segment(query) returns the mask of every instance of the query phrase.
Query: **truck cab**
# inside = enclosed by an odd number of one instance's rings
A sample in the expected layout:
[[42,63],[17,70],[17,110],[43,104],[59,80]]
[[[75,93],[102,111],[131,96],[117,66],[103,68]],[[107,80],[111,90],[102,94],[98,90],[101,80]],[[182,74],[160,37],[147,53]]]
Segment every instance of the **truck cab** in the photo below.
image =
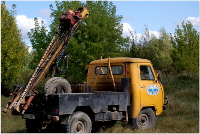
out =
[[[87,85],[93,85],[94,89],[92,90],[97,91],[113,91],[120,92],[122,84],[121,83],[121,79],[124,78],[129,78],[130,80],[130,104],[128,107],[128,118],[137,118],[141,110],[145,108],[150,108],[154,111],[156,115],[160,115],[162,112],[164,108],[164,92],[163,85],[159,82],[158,77],[158,76],[152,65],[150,61],[146,59],[136,58],[123,57],[120,57],[116,58],[110,58],[92,61],[89,65],[87,79]],[[110,67],[112,71],[112,75],[110,72],[109,67],[109,61],[110,63]],[[112,78],[113,75],[113,80]]]

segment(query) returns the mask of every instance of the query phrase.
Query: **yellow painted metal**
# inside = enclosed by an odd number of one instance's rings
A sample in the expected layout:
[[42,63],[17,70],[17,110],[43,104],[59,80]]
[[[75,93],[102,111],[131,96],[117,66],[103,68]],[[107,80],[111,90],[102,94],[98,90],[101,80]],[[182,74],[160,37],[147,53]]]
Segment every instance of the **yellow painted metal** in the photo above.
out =
[[[140,98],[141,98],[141,102],[140,103],[141,107],[144,107],[151,106],[155,108],[156,112],[156,113],[154,114],[159,115],[162,113],[163,109],[164,99],[163,100],[164,96],[164,92],[163,85],[161,84],[156,76],[157,76],[153,70],[154,70],[152,64],[144,63],[146,64],[142,63],[144,64],[141,63],[138,63],[138,66],[143,65],[151,66],[150,67],[154,76],[154,80],[143,80],[139,79],[139,83],[141,95]],[[157,86],[159,91],[158,94],[154,95],[149,95],[147,92],[147,87],[151,85]]]
[[81,18],[87,18],[89,14],[89,12],[87,8],[88,7],[80,7],[83,8],[81,14],[82,15]]
[[[130,61],[130,63],[134,62],[139,63],[144,63],[142,62],[146,63],[149,62],[147,63],[151,63],[152,62],[146,59],[136,58],[122,57],[118,57],[116,58],[110,58],[110,63],[129,63]],[[95,61],[90,62],[90,65],[95,64],[99,64],[100,61],[99,60],[95,60]],[[106,59],[102,59],[102,63],[108,63],[108,58],[104,58]]]
[[[158,80],[155,73],[153,72],[155,72],[151,63],[142,63],[138,62],[140,63],[131,63],[130,66],[130,73],[129,77],[131,78],[130,86],[131,100],[131,105],[128,112],[129,112],[129,118],[137,118],[138,115],[142,108],[147,107],[152,107],[155,109],[155,113],[156,115],[160,115],[161,114],[163,110],[164,98],[164,90],[162,85]],[[154,77],[156,79],[152,80],[141,80],[140,75],[140,65],[146,66],[150,66]],[[159,93],[156,95],[150,95],[147,93],[147,89],[149,85],[153,85],[158,86],[159,90]]]
[[131,105],[129,107],[128,114],[130,119],[131,118],[137,118],[138,114],[139,113],[141,109],[140,102],[141,101],[140,98],[140,90],[138,86],[138,73],[137,62],[136,64],[132,63],[130,63],[129,66],[129,73],[128,77],[130,78],[130,93],[131,103],[130,101]]

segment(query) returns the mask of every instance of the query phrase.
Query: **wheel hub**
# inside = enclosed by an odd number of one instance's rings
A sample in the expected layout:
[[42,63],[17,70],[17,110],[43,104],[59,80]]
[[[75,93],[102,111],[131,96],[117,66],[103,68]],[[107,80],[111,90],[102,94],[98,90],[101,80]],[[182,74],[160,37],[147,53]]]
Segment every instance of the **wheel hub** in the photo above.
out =
[[141,114],[141,116],[139,118],[139,124],[140,126],[144,126],[148,125],[149,121],[147,115],[145,114]]
[[86,132],[85,127],[83,122],[79,121],[77,121],[74,125],[74,130],[73,128],[74,132],[78,133],[76,132],[81,133],[82,133]]

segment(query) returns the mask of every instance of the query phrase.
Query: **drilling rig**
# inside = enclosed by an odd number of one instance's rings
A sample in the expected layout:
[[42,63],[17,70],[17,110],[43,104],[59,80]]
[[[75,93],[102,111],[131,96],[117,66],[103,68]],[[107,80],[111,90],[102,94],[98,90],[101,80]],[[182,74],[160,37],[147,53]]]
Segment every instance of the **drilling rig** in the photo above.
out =
[[[64,58],[67,58],[67,55],[64,54],[64,52],[67,47],[71,37],[73,36],[84,19],[88,17],[89,13],[88,9],[84,6],[77,9],[77,11],[73,12],[73,10],[69,10],[62,14],[60,18],[59,17],[60,24],[46,50],[39,63],[34,71],[27,81],[24,86],[17,86],[14,90],[13,95],[11,98],[3,111],[4,112],[6,113],[7,109],[11,109],[13,114],[18,114],[23,115],[25,112],[29,107],[33,100],[39,96],[41,96],[41,94],[36,88],[36,87],[50,67],[55,60],[56,66],[59,69],[58,65],[60,61]],[[62,72],[68,70],[66,69],[64,70],[60,70]]]

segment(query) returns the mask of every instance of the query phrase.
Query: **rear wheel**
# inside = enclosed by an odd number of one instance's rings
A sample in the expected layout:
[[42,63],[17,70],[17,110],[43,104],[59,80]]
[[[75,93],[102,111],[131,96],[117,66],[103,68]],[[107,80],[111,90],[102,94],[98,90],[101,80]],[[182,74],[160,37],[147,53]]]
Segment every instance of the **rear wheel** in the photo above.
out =
[[131,124],[134,129],[149,129],[154,127],[156,118],[155,115],[154,111],[150,108],[145,108],[141,110],[137,118],[132,119]]
[[76,112],[69,116],[67,122],[66,120],[66,124],[63,127],[63,132],[72,133],[91,133],[91,131],[92,127],[90,118],[86,113],[78,111],[79,112]]

